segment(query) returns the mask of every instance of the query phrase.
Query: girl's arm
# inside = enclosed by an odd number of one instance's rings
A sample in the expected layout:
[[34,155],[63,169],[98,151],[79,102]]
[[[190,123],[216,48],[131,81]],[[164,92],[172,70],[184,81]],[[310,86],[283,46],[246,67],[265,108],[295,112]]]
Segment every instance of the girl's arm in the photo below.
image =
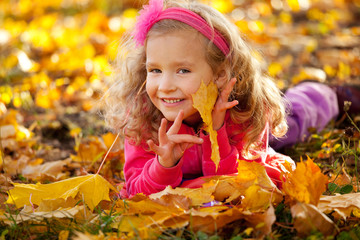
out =
[[204,141],[201,138],[187,134],[178,134],[182,121],[184,113],[180,111],[172,126],[166,131],[166,125],[167,121],[163,118],[159,130],[159,145],[156,145],[152,140],[146,141],[151,151],[146,151],[144,144],[141,146],[134,146],[125,141],[125,163],[124,170],[128,195],[133,195],[139,193],[149,194],[161,191],[169,185],[176,187],[182,182],[182,172],[181,168],[182,164],[182,157],[186,149],[196,144],[200,144]]
[[147,195],[153,193],[161,191],[169,185],[173,187],[177,186],[181,183],[182,179],[182,170],[181,172],[182,161],[173,167],[169,168],[164,167],[160,164],[158,160],[158,156],[153,152],[145,150],[146,146],[144,144],[137,146],[130,144],[126,139],[124,148],[125,158],[124,172],[126,184],[126,190],[129,195],[134,195],[138,193],[143,193]]

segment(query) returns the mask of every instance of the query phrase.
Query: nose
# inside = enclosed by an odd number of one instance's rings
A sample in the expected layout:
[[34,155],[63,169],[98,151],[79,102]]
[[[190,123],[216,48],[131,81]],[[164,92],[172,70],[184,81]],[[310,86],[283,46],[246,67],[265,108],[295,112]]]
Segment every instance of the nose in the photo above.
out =
[[167,92],[174,91],[176,88],[176,84],[175,84],[173,76],[170,74],[163,74],[160,80],[158,90],[160,91]]

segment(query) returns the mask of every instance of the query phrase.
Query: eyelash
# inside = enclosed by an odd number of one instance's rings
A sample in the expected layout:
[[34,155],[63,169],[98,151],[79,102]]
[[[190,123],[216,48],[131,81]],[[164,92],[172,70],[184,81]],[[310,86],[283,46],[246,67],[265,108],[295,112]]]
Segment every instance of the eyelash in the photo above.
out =
[[[161,70],[157,69],[149,69],[148,72],[153,73],[161,73]],[[181,73],[183,70],[183,73],[181,74],[188,73],[190,72],[190,70],[185,69],[181,69],[177,72]]]
[[161,73],[161,70],[157,69],[149,69],[148,72],[153,73]]
[[179,72],[180,74],[180,71],[186,71],[183,73],[189,73],[190,71],[191,70],[184,69],[180,69]]

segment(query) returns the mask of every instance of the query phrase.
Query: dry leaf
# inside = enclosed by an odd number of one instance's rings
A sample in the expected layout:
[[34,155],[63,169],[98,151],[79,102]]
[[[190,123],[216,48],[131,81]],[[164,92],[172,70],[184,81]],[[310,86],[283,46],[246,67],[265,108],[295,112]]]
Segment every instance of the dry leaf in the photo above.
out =
[[74,231],[75,237],[74,236],[73,240],[104,240],[104,234],[100,231],[98,235],[93,235],[87,232],[84,233],[80,232]]
[[267,209],[270,203],[281,202],[283,198],[282,194],[271,180],[267,174],[264,166],[254,161],[239,161],[238,166],[238,173],[233,181],[219,181],[218,185],[214,194],[216,200],[219,200],[223,198],[227,195],[229,197],[226,202],[229,202],[235,199],[241,195],[245,197],[242,201],[242,206],[247,209],[258,210],[263,209]]
[[78,199],[75,199],[71,197],[68,197],[66,200],[61,198],[53,199],[43,199],[40,203],[37,209],[35,210],[38,212],[48,212],[57,210],[61,208],[70,208],[76,206]]
[[101,160],[102,156],[106,153],[107,149],[107,148],[102,138],[94,136],[90,136],[89,138],[83,140],[79,145],[77,150],[78,154],[74,159],[75,160],[81,162],[89,163],[93,164],[97,161]]
[[212,81],[206,86],[203,81],[195,94],[192,94],[193,102],[193,106],[198,110],[205,125],[205,131],[209,132],[210,138],[212,151],[211,156],[212,161],[216,164],[216,171],[220,161],[220,156],[218,144],[217,139],[217,132],[213,128],[212,115],[212,111],[217,99],[218,94],[218,90],[216,84]]
[[[83,215],[84,211],[86,211],[86,210],[82,204],[82,206],[78,205],[71,208],[60,208],[56,210],[52,211],[38,212],[33,212],[31,207],[28,206],[23,209],[19,214],[13,215],[12,214],[13,221],[12,219],[8,219],[6,216],[2,215],[0,216],[0,220],[9,225],[15,223],[13,222],[19,223],[28,221],[35,222],[41,222],[46,218],[55,218],[59,219],[64,218],[70,218],[68,219],[78,218],[77,215]],[[93,216],[88,211],[88,219]],[[80,219],[84,219],[82,216]]]
[[214,233],[218,229],[219,229],[232,222],[243,218],[242,210],[238,208],[229,208],[225,206],[215,206],[211,207],[201,208],[197,210],[192,208],[190,212],[191,220],[189,227],[195,231],[201,231],[210,234]]
[[114,211],[121,213],[121,216],[117,217],[112,225],[115,228],[121,233],[127,234],[127,236],[137,236],[144,239],[154,238],[158,234],[162,233],[163,228],[177,228],[186,226],[190,217],[186,217],[180,221],[181,217],[179,218],[185,211],[182,207],[175,204],[163,204],[152,200],[147,196],[139,194],[128,200],[118,200]]
[[301,162],[297,164],[297,168],[289,173],[287,180],[283,184],[283,192],[292,200],[296,200],[296,201],[310,204],[317,205],[322,194],[326,189],[326,185],[329,179],[323,174],[322,174],[320,169],[310,158],[305,162]]
[[[277,194],[271,194],[273,193],[262,188],[257,185],[252,185],[254,186],[251,186],[245,191],[244,198],[241,205],[246,209],[250,210],[250,211],[254,212],[268,208],[271,203],[272,202],[273,202],[272,198],[273,196],[277,196]],[[282,197],[278,199],[277,200],[276,202],[281,202],[282,198]]]
[[255,235],[257,239],[260,239],[267,235],[271,233],[272,226],[275,222],[276,221],[276,217],[274,208],[271,204],[270,207],[265,211],[266,212],[245,214],[244,218],[250,225],[254,230]]
[[294,226],[297,231],[299,236],[303,236],[304,237],[309,235],[313,230],[317,230],[323,233],[323,236],[334,235],[337,228],[333,221],[329,218],[323,213],[315,206],[311,204],[308,204],[299,202],[291,207],[291,213],[294,220]]
[[[239,199],[245,196],[246,199],[243,206],[247,208],[253,208],[258,207],[263,209],[267,209],[270,202],[281,202],[283,198],[282,194],[268,176],[264,167],[260,164],[253,161],[239,161],[238,166],[238,174],[217,176],[203,177],[201,178],[204,183],[201,190],[194,190],[178,188],[174,189],[168,188],[174,194],[185,195],[192,199],[194,206],[196,202],[200,204],[213,201],[207,196],[213,195],[215,201],[228,202],[226,203],[239,201]],[[262,199],[261,204],[257,199],[261,194]],[[256,189],[255,191],[249,190],[249,188]],[[192,193],[192,195],[187,194],[186,192]],[[176,192],[178,191],[182,191],[184,193]]]
[[52,180],[58,180],[66,176],[67,174],[62,172],[64,167],[64,166],[68,165],[71,161],[71,159],[67,159],[65,160],[55,161],[51,162],[47,162],[41,165],[31,166],[33,165],[27,165],[22,171],[22,175],[28,179],[37,180],[49,179]]
[[98,174],[94,175],[89,175],[71,178],[57,182],[48,184],[20,184],[14,183],[15,187],[8,192],[9,196],[7,203],[10,204],[15,204],[17,208],[23,207],[25,205],[30,205],[35,204],[39,206],[42,200],[51,199],[66,199],[69,197],[75,198],[77,194],[81,194],[81,199],[83,199],[86,205],[92,210],[96,207],[101,200],[110,200],[109,195],[109,189],[116,190],[111,184]]
[[68,240],[69,234],[70,232],[67,230],[63,230],[59,232],[58,239],[61,240]]
[[[141,214],[135,215],[122,215],[116,218],[115,219],[111,226],[117,229],[119,234],[125,234],[127,237],[127,239],[157,239],[157,235],[158,237],[164,229],[162,229],[161,223],[168,219],[168,218],[172,216],[165,212],[158,212],[160,213],[155,213],[151,215],[145,215]],[[186,222],[185,226],[188,223]]]
[[341,217],[345,219],[348,217],[350,217],[352,212],[357,211],[360,209],[360,192],[356,192],[358,193],[351,193],[342,195],[330,196],[321,196],[318,206],[318,207],[320,211],[325,213],[329,213],[333,211],[335,212],[334,216],[337,218]]
[[163,205],[159,203],[154,201],[148,197],[142,194],[138,194],[128,200],[122,201],[117,201],[116,207],[117,211],[127,215],[138,214],[144,214],[149,215],[161,212],[176,213],[183,212],[184,210],[185,209],[178,208],[170,205],[170,206]]
[[199,188],[181,188],[179,187],[174,189],[170,186],[169,186],[162,191],[160,192],[149,195],[149,198],[155,200],[155,199],[159,199],[167,195],[175,195],[184,196],[190,199],[193,206],[198,206],[203,204],[204,203],[210,202],[214,200],[215,199],[211,196],[215,190],[216,185],[212,183],[211,183]]
[[15,137],[16,133],[15,126],[13,125],[2,125],[4,126],[0,126],[0,138],[3,139],[11,137]]

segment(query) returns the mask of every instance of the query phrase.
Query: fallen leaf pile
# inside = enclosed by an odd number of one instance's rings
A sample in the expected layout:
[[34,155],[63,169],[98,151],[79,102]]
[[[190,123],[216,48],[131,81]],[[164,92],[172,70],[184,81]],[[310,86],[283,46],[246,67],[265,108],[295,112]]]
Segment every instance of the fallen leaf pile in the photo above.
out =
[[2,215],[2,219],[6,224],[21,223],[29,221],[41,223],[44,219],[59,218],[70,220],[98,222],[98,217],[93,211],[95,207],[100,206],[101,210],[112,214],[111,228],[117,231],[118,236],[130,238],[156,238],[162,233],[170,229],[188,228],[195,232],[200,231],[211,235],[218,229],[224,228],[227,224],[236,222],[253,230],[253,236],[260,238],[271,233],[272,227],[276,220],[274,207],[282,203],[284,198],[294,198],[294,193],[288,189],[300,189],[304,185],[317,185],[318,188],[306,189],[296,194],[308,194],[307,189],[312,194],[314,202],[309,202],[308,198],[296,198],[289,203],[294,221],[294,227],[300,236],[306,236],[313,231],[319,231],[325,236],[335,234],[338,230],[335,224],[325,213],[334,214],[335,218],[344,220],[352,216],[359,217],[360,205],[360,193],[356,193],[338,196],[320,196],[319,192],[326,186],[326,182],[313,182],[310,177],[300,182],[290,182],[291,178],[305,172],[307,176],[315,176],[320,175],[325,178],[318,167],[310,160],[299,163],[297,169],[288,176],[290,184],[284,183],[284,191],[279,190],[267,175],[264,167],[256,162],[239,161],[239,174],[234,176],[217,176],[205,178],[202,188],[177,188],[173,189],[169,186],[163,191],[147,196],[138,194],[129,199],[109,199],[109,191],[117,191],[110,183],[97,174],[71,178],[53,183],[47,184],[14,184],[14,188],[9,191],[9,196],[7,203],[23,209],[11,220],[7,214]]
[[[129,199],[122,199],[124,153],[121,138],[116,142],[110,152],[106,155],[117,136],[108,132],[98,112],[102,110],[98,100],[112,83],[117,50],[122,37],[133,25],[142,1],[80,0],[5,0],[0,2],[0,196],[1,203],[0,230],[2,239],[126,239],[130,238],[201,239],[211,238],[226,239],[258,238],[285,239],[295,237],[353,239],[360,238],[360,164],[359,160],[360,148],[359,115],[353,115],[351,121],[345,116],[330,124],[321,132],[311,129],[312,134],[305,142],[283,151],[297,162],[297,169],[284,174],[283,189],[277,189],[267,175],[264,168],[256,163],[240,161],[237,175],[205,177],[201,188],[169,188],[149,196],[138,194]],[[358,23],[360,8],[359,0],[258,0],[199,0],[221,11],[234,22],[242,34],[255,48],[253,56],[258,58],[279,87],[283,89],[308,79],[331,84],[360,84],[360,28]],[[211,110],[217,95],[204,85],[199,91],[209,92],[209,98],[205,100],[204,93],[194,97],[212,140],[212,159],[217,165],[219,160],[215,133],[211,127]]]

